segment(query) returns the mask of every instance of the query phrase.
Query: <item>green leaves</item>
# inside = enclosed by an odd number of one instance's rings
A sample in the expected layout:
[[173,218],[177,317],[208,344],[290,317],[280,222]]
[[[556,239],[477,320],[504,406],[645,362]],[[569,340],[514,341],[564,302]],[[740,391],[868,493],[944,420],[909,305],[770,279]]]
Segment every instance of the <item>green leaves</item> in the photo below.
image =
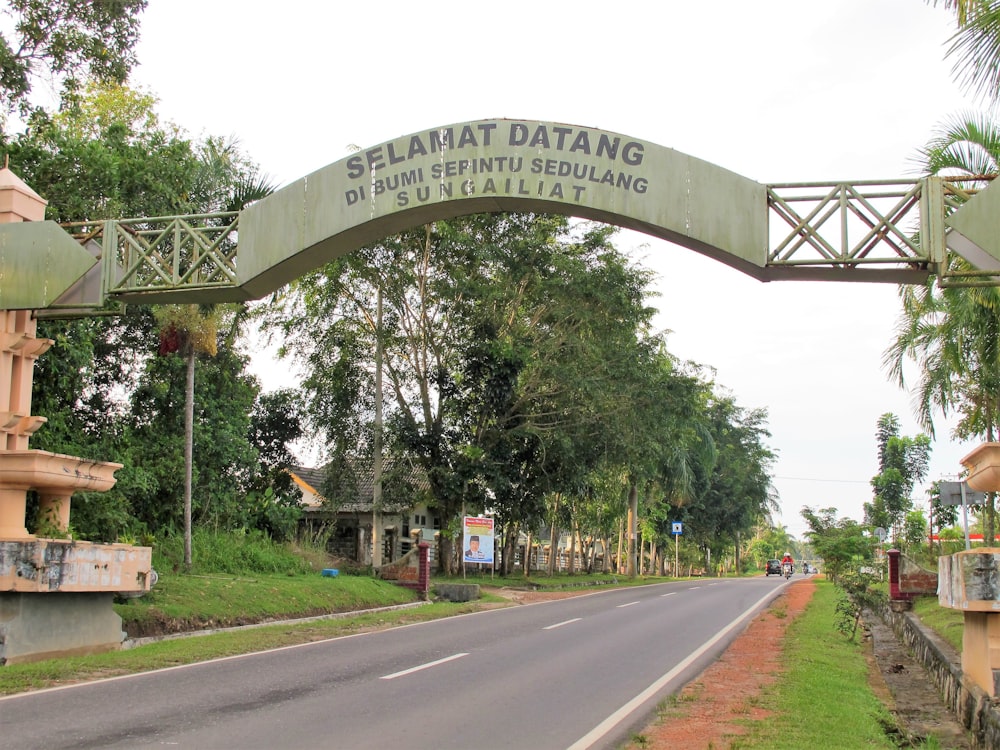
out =
[[15,21],[13,33],[0,35],[0,109],[9,112],[15,108],[25,113],[29,108],[28,99],[34,80],[53,74],[62,80],[64,97],[74,97],[83,78],[123,84],[136,61],[133,48],[138,39],[139,17],[148,0],[95,0],[91,2],[79,2],[75,0],[10,0],[6,11]]

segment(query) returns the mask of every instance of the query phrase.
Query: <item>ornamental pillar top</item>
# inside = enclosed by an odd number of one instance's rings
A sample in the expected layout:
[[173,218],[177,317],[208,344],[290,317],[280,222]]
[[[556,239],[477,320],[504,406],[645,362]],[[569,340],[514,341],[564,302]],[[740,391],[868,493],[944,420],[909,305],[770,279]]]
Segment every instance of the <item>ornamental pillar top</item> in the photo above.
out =
[[28,221],[43,221],[47,202],[36,193],[9,169],[5,158],[3,168],[0,168],[0,224],[7,223],[16,223]]

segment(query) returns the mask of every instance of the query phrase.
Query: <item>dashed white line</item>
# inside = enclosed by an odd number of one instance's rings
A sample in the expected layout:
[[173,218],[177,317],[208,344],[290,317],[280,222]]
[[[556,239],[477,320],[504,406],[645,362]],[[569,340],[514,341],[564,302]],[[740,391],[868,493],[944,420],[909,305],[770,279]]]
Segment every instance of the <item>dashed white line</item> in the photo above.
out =
[[660,594],[661,598],[671,596],[676,594],[678,592],[669,592],[661,595]]
[[387,675],[382,676],[380,679],[385,680],[389,680],[404,676],[409,674],[436,666],[468,655],[468,653],[458,653],[451,656],[447,657],[420,665],[411,668]]
[[564,621],[544,627],[543,630],[550,630],[558,628],[562,626],[576,622],[581,620],[583,618],[575,618],[568,620]]
[[654,695],[722,639],[730,632],[740,625],[770,597],[770,592],[760,599],[685,658],[672,669],[655,681],[647,688],[608,717],[592,730],[570,746],[567,750],[587,750],[593,746],[631,713]]
[[634,602],[624,603],[626,604],[617,605],[617,608],[622,608],[632,606],[639,603],[639,601],[632,601]]

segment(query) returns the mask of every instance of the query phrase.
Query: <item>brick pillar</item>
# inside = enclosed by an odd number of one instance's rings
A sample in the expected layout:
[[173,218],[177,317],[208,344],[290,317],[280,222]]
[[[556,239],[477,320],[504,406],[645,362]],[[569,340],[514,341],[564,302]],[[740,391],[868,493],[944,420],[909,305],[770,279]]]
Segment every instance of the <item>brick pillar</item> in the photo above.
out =
[[895,601],[904,600],[908,597],[902,594],[900,587],[900,560],[901,552],[896,549],[891,549],[886,552],[888,558],[890,599]]
[[901,565],[902,553],[896,549],[891,549],[886,552],[889,569],[890,607],[895,611],[906,611],[910,609],[917,594],[902,591],[902,580]]
[[419,555],[418,582],[419,586],[418,590],[420,594],[421,599],[425,601],[429,598],[430,582],[430,545],[426,542],[420,542],[418,545]]

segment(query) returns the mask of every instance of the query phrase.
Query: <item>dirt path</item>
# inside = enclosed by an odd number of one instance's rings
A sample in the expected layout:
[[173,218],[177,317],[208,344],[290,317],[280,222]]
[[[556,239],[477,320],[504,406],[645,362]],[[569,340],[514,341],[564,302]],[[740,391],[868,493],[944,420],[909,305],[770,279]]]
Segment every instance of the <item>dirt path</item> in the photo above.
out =
[[[763,612],[759,614],[716,662],[682,690],[665,720],[653,722],[642,732],[647,742],[628,746],[633,749],[662,750],[679,747],[688,750],[720,750],[731,747],[747,730],[744,721],[765,719],[773,713],[759,700],[782,676],[780,650],[769,645],[782,639],[792,621],[804,611],[814,593],[816,583],[810,578],[794,583]],[[867,626],[872,686],[878,696],[896,717],[902,730],[913,739],[934,736],[942,750],[962,750],[972,747],[968,737],[948,711],[927,674],[881,621]]]
[[643,733],[648,741],[642,746],[648,750],[679,748],[690,750],[729,748],[733,738],[746,733],[746,727],[740,721],[765,719],[772,713],[760,699],[781,675],[780,650],[772,645],[781,640],[791,621],[803,612],[813,594],[815,586],[811,579],[795,582],[765,610],[758,615],[727,649],[720,658],[680,692],[667,720],[654,722]]

